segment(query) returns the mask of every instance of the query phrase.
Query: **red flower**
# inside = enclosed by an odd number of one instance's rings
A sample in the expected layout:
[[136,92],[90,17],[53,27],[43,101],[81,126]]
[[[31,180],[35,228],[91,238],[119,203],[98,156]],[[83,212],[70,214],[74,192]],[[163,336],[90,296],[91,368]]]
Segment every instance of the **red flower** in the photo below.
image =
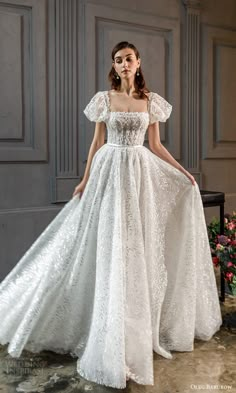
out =
[[219,258],[217,256],[213,256],[215,257],[212,257],[213,264],[216,266],[220,265],[219,264]]

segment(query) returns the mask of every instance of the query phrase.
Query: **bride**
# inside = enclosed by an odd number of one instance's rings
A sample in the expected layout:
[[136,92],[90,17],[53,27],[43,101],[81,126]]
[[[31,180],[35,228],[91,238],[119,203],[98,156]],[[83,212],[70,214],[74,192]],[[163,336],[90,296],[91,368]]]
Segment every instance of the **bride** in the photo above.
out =
[[[192,175],[173,158],[160,141],[159,122],[164,122],[170,117],[172,105],[158,94],[147,89],[141,67],[141,60],[137,48],[129,42],[119,42],[112,51],[112,65],[109,75],[111,90],[97,92],[83,110],[88,119],[96,123],[83,180],[75,189],[72,197],[20,260],[0,285],[0,344],[8,344],[8,353],[14,357],[20,357],[24,348],[37,353],[43,350],[50,350],[60,353],[68,353],[77,358],[77,372],[90,381],[113,387],[124,388],[129,378],[140,384],[154,385],[153,352],[172,360],[172,351],[193,351],[195,338],[209,341],[222,324],[220,308],[202,202],[199,188]],[[148,133],[149,149],[143,145],[146,132]],[[103,143],[107,129],[107,144]]]

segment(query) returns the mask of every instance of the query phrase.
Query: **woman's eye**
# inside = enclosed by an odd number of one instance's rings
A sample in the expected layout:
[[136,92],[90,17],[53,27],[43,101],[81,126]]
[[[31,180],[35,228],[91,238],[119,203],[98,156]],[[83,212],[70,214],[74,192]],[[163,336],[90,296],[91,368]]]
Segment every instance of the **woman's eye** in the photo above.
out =
[[[118,59],[117,58],[116,63],[120,64],[122,61],[123,60]],[[132,62],[132,58],[128,58],[126,59],[128,62]]]

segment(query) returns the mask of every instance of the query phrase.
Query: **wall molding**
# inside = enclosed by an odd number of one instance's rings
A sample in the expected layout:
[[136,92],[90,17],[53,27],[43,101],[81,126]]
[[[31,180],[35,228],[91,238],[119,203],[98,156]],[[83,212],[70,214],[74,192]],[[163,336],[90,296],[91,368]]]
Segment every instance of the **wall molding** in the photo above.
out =
[[78,15],[79,3],[77,0],[51,0],[48,3],[48,29],[49,51],[48,55],[49,61],[49,113],[51,156],[51,202],[56,203],[67,201],[70,197],[74,188],[79,182],[79,176],[82,172],[78,151],[79,147],[78,128],[78,109],[79,103],[78,99],[79,91],[78,64],[79,19]]
[[32,162],[37,161],[44,162],[48,162],[48,139],[47,116],[47,95],[46,72],[46,0],[38,2],[34,1],[28,1],[27,3],[23,0],[14,3],[11,1],[6,0],[0,3],[0,16],[1,52],[8,54],[2,57],[1,66],[1,80],[2,92],[1,96],[0,131],[0,161],[5,162]]
[[194,176],[201,188],[202,180],[199,159],[200,158],[199,147],[200,142],[199,139],[200,130],[199,132],[199,80],[200,69],[199,58],[200,36],[200,25],[201,5],[201,1],[186,0],[182,1],[185,6],[185,43],[186,47],[185,60],[185,108],[184,112],[185,130],[185,162],[188,169]]
[[236,31],[224,28],[221,28],[205,24],[202,27],[202,90],[201,100],[202,104],[201,112],[202,136],[201,140],[202,156],[203,159],[224,159],[236,158],[236,140],[235,131],[236,123],[235,116],[236,84],[230,75],[235,72],[236,62]]

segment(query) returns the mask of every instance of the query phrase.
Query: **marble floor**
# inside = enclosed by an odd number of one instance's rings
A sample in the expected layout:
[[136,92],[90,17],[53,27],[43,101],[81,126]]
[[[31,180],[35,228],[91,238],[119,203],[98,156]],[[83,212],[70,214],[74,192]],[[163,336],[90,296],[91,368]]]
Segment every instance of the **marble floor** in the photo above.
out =
[[44,351],[39,354],[32,354],[24,350],[20,359],[12,358],[7,352],[7,345],[0,347],[0,393],[11,393],[15,392],[76,393],[90,391],[96,393],[114,393],[118,392],[131,393],[182,393],[213,392],[228,392],[236,393],[236,334],[235,321],[232,322],[232,316],[236,315],[236,298],[226,294],[226,302],[221,304],[222,313],[224,324],[209,342],[195,340],[194,352],[172,352],[174,359],[168,360],[154,353],[154,364],[155,386],[139,385],[132,381],[127,382],[127,387],[123,389],[109,388],[89,382],[80,377],[76,371],[76,359],[69,356],[59,355],[49,351]]

